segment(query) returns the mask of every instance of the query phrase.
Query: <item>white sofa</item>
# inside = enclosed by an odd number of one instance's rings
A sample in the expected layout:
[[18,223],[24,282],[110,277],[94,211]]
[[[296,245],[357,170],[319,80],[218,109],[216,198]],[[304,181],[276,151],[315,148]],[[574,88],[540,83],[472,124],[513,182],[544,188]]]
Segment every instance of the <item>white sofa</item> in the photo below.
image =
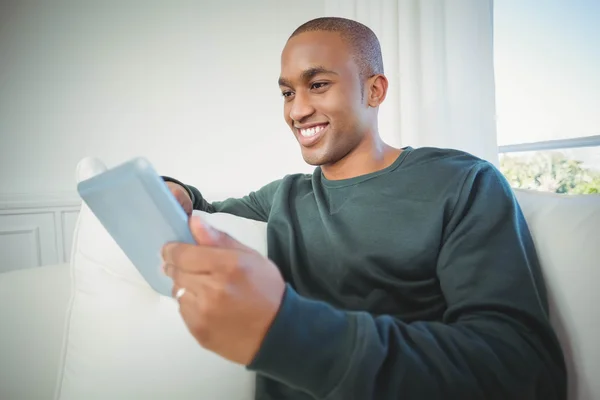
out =
[[[135,333],[137,352],[148,352],[148,363],[138,354],[110,364],[103,354],[114,350],[103,348],[123,342],[113,336],[133,332],[140,327],[130,326],[125,330],[114,329],[107,334],[112,341],[107,343],[104,335],[97,337],[87,325],[98,325],[98,319],[114,317],[123,308],[149,307],[163,301],[150,296],[144,288],[126,290],[140,290],[140,296],[133,302],[121,297],[121,305],[111,309],[102,296],[119,282],[108,281],[114,274],[94,275],[81,292],[79,321],[73,322],[73,304],[74,280],[81,279],[86,272],[78,269],[77,252],[74,248],[72,265],[55,265],[0,274],[0,399],[24,399],[107,398],[115,399],[138,398],[192,398],[189,389],[196,392],[195,398],[212,400],[242,398],[251,398],[251,379],[246,373],[213,358],[185,371],[180,386],[192,385],[184,390],[167,394],[164,387],[164,371],[179,371],[180,359],[193,352],[193,341],[186,342],[179,358],[169,359],[168,354],[182,349],[171,349],[158,359],[167,366],[156,372],[146,364],[156,363],[156,344],[149,341],[145,350],[146,336]],[[600,196],[581,196],[569,197],[517,190],[516,192],[531,229],[541,258],[550,295],[551,317],[568,358],[569,381],[569,398],[579,400],[600,399],[600,380],[596,378],[600,367],[600,347],[596,344],[600,335],[600,296],[596,286],[600,283]],[[181,327],[169,328],[175,324],[132,319],[129,324],[148,324],[153,335],[161,335],[161,329],[176,329],[177,333],[165,332],[165,347],[177,346],[185,339],[181,336],[176,345],[167,337],[184,333]],[[197,382],[198,388],[194,388],[194,380],[219,363],[226,382],[220,387],[207,390],[215,378]],[[65,338],[69,335],[79,335],[78,342],[70,347],[71,357],[78,358],[79,364],[65,365]],[[142,368],[145,372],[144,390],[126,385],[127,380],[140,378],[135,373]],[[164,315],[177,315],[176,310],[166,302],[160,312]],[[225,394],[227,384],[235,385],[241,382],[245,389]],[[65,375],[70,381],[70,395],[56,387],[65,384]],[[247,229],[255,236],[259,227],[247,225]],[[77,235],[92,234],[79,225]],[[112,286],[93,286],[104,279]],[[189,357],[206,358],[210,355],[199,353]],[[106,249],[95,247],[101,258]],[[73,246],[82,249],[82,243],[76,239]],[[123,296],[116,292],[106,299]],[[168,379],[180,379],[179,372]],[[76,333],[71,332],[75,327],[83,329]],[[101,347],[96,353],[90,351],[95,347]],[[123,366],[122,372],[110,374]],[[232,229],[246,229],[240,225]],[[103,315],[98,307],[105,307]]]

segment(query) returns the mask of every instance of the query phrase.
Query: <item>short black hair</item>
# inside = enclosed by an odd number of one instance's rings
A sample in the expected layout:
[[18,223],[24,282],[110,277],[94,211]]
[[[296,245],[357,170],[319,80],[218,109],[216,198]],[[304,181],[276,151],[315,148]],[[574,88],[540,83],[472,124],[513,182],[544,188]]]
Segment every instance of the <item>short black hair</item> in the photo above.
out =
[[297,35],[304,32],[317,31],[337,32],[349,46],[353,53],[353,57],[359,68],[360,71],[361,81],[377,74],[383,74],[384,70],[381,49],[379,41],[376,35],[370,28],[363,24],[353,20],[339,17],[321,17],[309,21],[298,27],[292,34],[288,40]]

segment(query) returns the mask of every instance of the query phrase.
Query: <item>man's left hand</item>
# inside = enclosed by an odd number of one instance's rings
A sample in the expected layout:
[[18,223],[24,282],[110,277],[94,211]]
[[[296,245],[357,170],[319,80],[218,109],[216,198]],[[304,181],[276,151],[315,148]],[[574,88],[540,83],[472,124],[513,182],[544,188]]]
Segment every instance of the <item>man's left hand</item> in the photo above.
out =
[[197,244],[169,243],[163,247],[164,272],[174,280],[173,297],[179,297],[180,312],[189,330],[201,346],[231,361],[244,365],[250,364],[258,350],[279,309],[285,289],[285,283],[276,265],[254,250],[240,243],[229,236],[205,224],[197,217],[191,217],[190,228]]

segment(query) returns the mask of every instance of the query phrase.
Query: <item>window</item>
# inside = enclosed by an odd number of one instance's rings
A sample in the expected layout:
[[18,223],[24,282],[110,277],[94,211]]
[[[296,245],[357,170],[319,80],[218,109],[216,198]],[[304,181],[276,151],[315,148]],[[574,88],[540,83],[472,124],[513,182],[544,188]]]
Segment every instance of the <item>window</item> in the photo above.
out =
[[514,187],[568,194],[600,193],[600,44],[600,0],[548,0],[542,1],[502,0],[494,2],[494,47],[496,90],[497,126],[501,170]]

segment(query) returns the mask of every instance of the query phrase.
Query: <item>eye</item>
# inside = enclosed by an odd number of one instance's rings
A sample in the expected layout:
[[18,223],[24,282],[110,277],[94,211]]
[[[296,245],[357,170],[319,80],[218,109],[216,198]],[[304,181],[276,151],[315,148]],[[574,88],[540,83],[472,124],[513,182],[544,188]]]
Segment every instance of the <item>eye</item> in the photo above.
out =
[[327,82],[316,82],[311,85],[311,89],[315,90],[322,89],[328,86],[330,84]]
[[283,97],[286,98],[287,98],[294,94],[293,93],[292,91],[283,91],[282,94]]

